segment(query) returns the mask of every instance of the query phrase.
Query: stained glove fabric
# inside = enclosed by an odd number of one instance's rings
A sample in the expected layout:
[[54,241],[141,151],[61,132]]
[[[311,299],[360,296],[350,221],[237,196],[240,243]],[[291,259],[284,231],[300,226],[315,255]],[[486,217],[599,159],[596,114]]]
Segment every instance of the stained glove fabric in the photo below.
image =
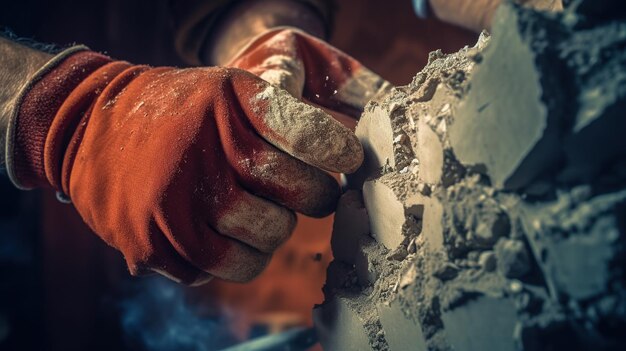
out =
[[294,210],[312,216],[324,216],[333,211],[339,192],[338,183],[324,171],[351,173],[358,168],[363,158],[362,148],[353,133],[319,109],[300,102],[284,91],[243,70],[228,68],[203,68],[179,69],[168,67],[155,68],[116,61],[95,52],[75,50],[58,56],[24,90],[9,126],[8,166],[11,179],[22,188],[52,188],[68,196],[86,223],[105,241],[122,252],[132,275],[157,272],[188,285],[202,283],[213,276],[236,281],[246,281],[260,273],[276,248],[288,238],[295,225]]
[[256,37],[233,58],[226,66],[244,69],[279,87],[289,91],[293,96],[338,112],[358,117],[367,103],[387,93],[393,86],[365,67],[358,61],[321,40],[294,28],[283,27],[270,30]]

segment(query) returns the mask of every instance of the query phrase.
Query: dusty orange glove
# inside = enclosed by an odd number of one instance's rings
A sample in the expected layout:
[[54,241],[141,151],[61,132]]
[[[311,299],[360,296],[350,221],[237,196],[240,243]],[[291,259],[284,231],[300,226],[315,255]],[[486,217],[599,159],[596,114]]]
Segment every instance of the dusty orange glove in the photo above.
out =
[[249,44],[241,50],[227,66],[244,69],[277,86],[284,88],[294,96],[335,111],[358,117],[368,101],[385,93],[391,88],[390,84],[351,57],[319,39],[293,28],[285,27],[268,31],[251,40]]
[[287,93],[242,70],[227,68],[205,68],[183,69],[136,66],[88,51],[70,51],[49,63],[25,90],[9,127],[8,170],[14,182],[22,188],[51,187],[68,195],[86,223],[105,241],[123,253],[132,274],[155,271],[188,284],[203,282],[211,276],[238,281],[248,281],[263,269],[275,249],[288,238],[295,224],[294,210],[313,216],[325,216],[333,210],[339,194],[338,185],[332,177],[320,170],[349,173],[357,169],[363,158],[361,145],[352,133],[321,110],[301,103]]

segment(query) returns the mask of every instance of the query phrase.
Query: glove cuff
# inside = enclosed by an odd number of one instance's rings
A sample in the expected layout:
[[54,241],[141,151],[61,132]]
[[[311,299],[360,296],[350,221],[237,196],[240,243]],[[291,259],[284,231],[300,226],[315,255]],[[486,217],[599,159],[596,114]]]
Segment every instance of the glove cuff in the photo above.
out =
[[94,71],[110,62],[110,57],[89,51],[86,46],[75,46],[60,53],[43,66],[21,90],[13,111],[10,117],[7,132],[6,159],[7,173],[12,182],[20,189],[30,189],[38,187],[52,187],[45,171],[45,149],[50,129],[56,114],[72,91],[88,76]]

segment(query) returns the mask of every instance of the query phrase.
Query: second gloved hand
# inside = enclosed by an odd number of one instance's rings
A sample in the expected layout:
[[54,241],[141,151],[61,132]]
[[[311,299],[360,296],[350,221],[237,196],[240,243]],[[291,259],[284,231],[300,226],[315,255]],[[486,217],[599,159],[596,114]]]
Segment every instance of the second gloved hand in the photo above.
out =
[[154,271],[188,284],[200,283],[213,276],[236,281],[247,281],[260,273],[276,248],[288,238],[295,225],[295,210],[311,216],[325,216],[332,212],[339,194],[338,184],[325,171],[350,173],[358,168],[363,158],[362,148],[353,133],[322,111],[300,102],[289,94],[242,70],[226,68],[205,68],[183,69],[136,66],[87,51],[60,54],[26,89],[11,122],[9,134],[8,167],[12,180],[22,188],[48,187],[64,193],[69,197],[84,220],[103,240],[123,253],[132,274],[139,274]]
[[279,27],[265,32],[252,39],[227,65],[246,70],[277,86],[289,91],[293,96],[324,107],[330,110],[346,114],[357,119],[368,102],[385,94],[391,89],[392,85],[353,58],[319,39],[297,29],[289,27]]

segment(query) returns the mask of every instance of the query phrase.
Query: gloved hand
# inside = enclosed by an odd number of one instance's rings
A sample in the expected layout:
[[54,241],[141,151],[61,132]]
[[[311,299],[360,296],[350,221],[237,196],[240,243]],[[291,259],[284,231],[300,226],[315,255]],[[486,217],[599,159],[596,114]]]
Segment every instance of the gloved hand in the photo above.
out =
[[392,86],[353,58],[317,38],[291,27],[283,27],[269,30],[252,39],[227,65],[246,70],[277,86],[289,91],[293,96],[338,112],[358,117],[364,108],[366,103],[388,92]]
[[198,284],[213,276],[236,281],[246,281],[257,275],[265,266],[276,248],[289,237],[296,220],[293,210],[312,216],[324,216],[333,211],[340,190],[332,177],[321,170],[350,173],[358,168],[363,158],[362,148],[353,133],[319,109],[300,102],[287,93],[244,71],[230,68],[203,68],[183,69],[136,66],[92,52],[76,49],[67,51],[48,63],[25,89],[10,122],[7,166],[11,179],[22,188],[51,187],[67,195],[87,224],[105,241],[123,253],[133,275],[156,271],[185,284]]

